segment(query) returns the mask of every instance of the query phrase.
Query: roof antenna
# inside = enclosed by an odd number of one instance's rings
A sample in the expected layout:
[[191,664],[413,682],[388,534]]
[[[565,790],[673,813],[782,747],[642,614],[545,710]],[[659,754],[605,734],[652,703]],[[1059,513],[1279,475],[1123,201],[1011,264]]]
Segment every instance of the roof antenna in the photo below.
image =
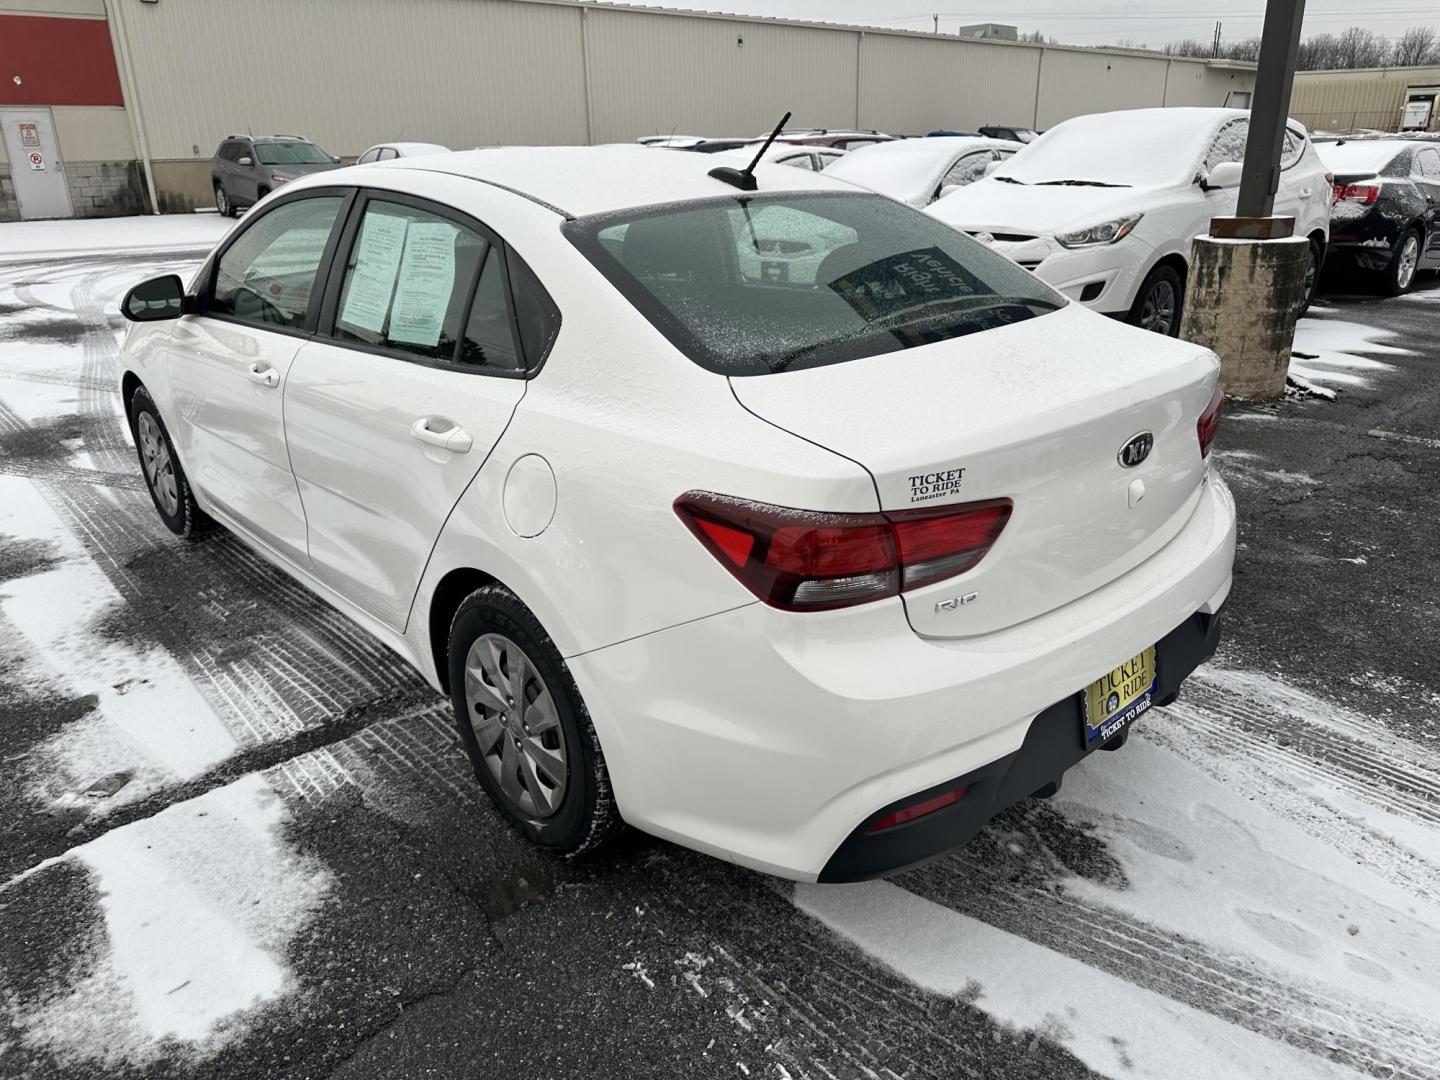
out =
[[753,170],[781,132],[791,116],[791,112],[787,111],[748,166],[742,170],[722,166],[710,170],[707,175],[744,191],[753,191],[757,189],[757,182],[753,174]]

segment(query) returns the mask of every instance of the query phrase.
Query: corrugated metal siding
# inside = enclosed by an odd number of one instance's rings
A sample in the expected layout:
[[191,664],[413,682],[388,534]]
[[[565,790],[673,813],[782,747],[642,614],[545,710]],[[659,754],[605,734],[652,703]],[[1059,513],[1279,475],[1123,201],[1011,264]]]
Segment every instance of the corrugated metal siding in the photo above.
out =
[[1253,91],[1254,70],[1229,70],[1222,68],[1211,68],[1202,63],[1177,59],[1172,62],[1168,77],[1165,102],[1167,106],[1193,106],[1218,107],[1226,105],[1228,96],[1233,91]]
[[680,18],[665,15],[587,8],[586,15],[595,142],[619,141],[672,132],[744,136],[769,131],[787,109],[793,112],[792,126],[848,127],[855,124],[855,33],[754,22]]
[[1075,115],[1161,105],[1164,101],[1167,60],[1163,58],[1137,57],[1115,54],[1046,50],[1040,76],[1039,128],[1047,128]]
[[1399,123],[1409,87],[1432,87],[1440,85],[1440,67],[1373,71],[1298,73],[1293,86],[1291,112],[1314,129],[1347,131],[1353,128],[1393,128]]
[[900,133],[920,134],[935,129],[971,129],[987,124],[1032,125],[1040,50],[958,41],[865,34],[860,49],[860,125]]
[[152,156],[159,158],[209,158],[227,131],[304,133],[335,153],[351,155],[378,141],[401,138],[442,142],[456,148],[491,143],[582,143],[587,139],[579,8],[480,0],[248,0],[186,0],[182,3],[125,4],[123,14]]

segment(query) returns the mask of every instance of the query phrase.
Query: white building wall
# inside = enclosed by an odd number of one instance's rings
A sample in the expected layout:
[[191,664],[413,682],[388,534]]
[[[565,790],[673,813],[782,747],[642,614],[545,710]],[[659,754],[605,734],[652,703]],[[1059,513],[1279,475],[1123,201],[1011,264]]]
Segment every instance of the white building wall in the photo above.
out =
[[860,126],[893,132],[917,134],[939,129],[971,130],[986,124],[1033,125],[1040,58],[1046,50],[1004,44],[918,36],[865,33],[861,36],[859,78]]

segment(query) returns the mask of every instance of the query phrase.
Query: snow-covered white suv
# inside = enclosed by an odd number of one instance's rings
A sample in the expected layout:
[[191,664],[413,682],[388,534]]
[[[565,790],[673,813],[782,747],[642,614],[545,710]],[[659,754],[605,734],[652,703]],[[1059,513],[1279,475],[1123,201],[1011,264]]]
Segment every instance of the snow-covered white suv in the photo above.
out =
[[[940,198],[926,211],[988,242],[1056,288],[1093,309],[1172,336],[1179,332],[1192,237],[1208,232],[1211,218],[1233,214],[1249,125],[1248,111],[1216,108],[1167,108],[1133,110],[1076,117],[1054,126],[986,178]],[[1311,240],[1311,266],[1306,285],[1306,304],[1312,296],[1327,242],[1332,189],[1326,172],[1302,125],[1292,120],[1287,125],[1274,213],[1296,217],[1295,234]]]
[[698,154],[598,147],[492,149],[364,165],[293,183],[271,196],[223,240],[187,288],[173,275],[137,285],[122,304],[133,325],[119,361],[121,395],[157,512],[180,535],[217,521],[400,654],[451,701],[459,734],[484,787],[517,830],[554,852],[583,850],[619,821],[753,867],[801,879],[848,880],[890,872],[965,842],[1000,809],[1051,786],[1090,751],[1121,746],[1134,719],[1166,700],[1215,647],[1235,549],[1234,503],[1206,456],[1219,419],[1218,361],[1206,348],[1151,337],[1093,314],[977,242],[909,207],[811,171],[761,162],[751,178]]

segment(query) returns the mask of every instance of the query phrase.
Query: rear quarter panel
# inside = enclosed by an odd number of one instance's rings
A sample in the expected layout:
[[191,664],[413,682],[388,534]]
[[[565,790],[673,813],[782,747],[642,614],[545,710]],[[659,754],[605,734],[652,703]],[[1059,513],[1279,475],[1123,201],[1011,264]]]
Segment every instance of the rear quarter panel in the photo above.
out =
[[[528,219],[525,229],[507,229],[502,221],[493,222],[545,283],[562,312],[562,328],[546,363],[532,381],[509,427],[444,526],[419,588],[407,631],[421,655],[428,655],[429,606],[437,586],[451,570],[473,568],[501,580],[531,608],[566,657],[756,601],[702,546],[672,510],[675,498],[696,488],[793,507],[873,512],[878,505],[872,480],[858,464],[778,429],[747,412],[737,401],[725,376],[704,370],[676,351],[559,233],[560,218],[532,207],[549,220]],[[517,459],[533,454],[544,457],[555,477],[555,512],[547,527],[534,537],[520,537],[506,519],[506,484]]]

